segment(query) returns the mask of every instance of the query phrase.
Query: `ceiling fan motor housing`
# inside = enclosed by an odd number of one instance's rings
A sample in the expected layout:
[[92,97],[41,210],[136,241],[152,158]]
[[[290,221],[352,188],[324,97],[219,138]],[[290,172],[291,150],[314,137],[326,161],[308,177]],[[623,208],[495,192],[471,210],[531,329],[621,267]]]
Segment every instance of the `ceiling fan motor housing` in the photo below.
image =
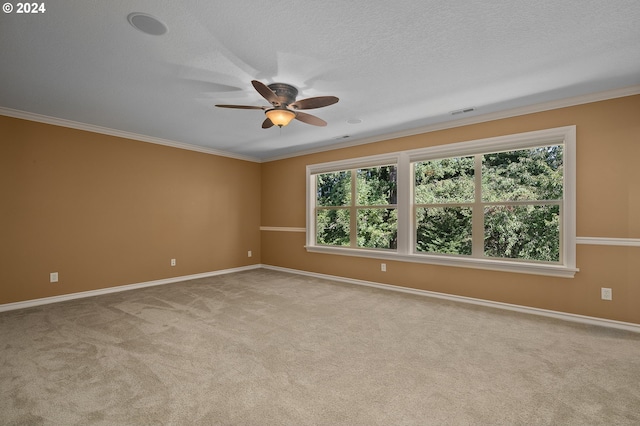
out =
[[272,83],[267,86],[279,97],[284,105],[288,105],[294,102],[298,94],[298,90],[294,87],[290,85],[283,83]]
[[304,123],[316,126],[326,126],[327,122],[313,115],[299,111],[301,110],[321,108],[327,106],[337,103],[340,100],[334,96],[323,96],[313,97],[296,101],[298,93],[298,89],[291,85],[283,83],[273,83],[268,86],[257,80],[252,80],[252,85],[261,96],[270,103],[272,107],[241,105],[230,105],[218,104],[216,107],[242,109],[255,109],[264,110],[267,117],[263,123],[262,128],[269,128],[275,125],[280,126],[285,126],[294,118]]

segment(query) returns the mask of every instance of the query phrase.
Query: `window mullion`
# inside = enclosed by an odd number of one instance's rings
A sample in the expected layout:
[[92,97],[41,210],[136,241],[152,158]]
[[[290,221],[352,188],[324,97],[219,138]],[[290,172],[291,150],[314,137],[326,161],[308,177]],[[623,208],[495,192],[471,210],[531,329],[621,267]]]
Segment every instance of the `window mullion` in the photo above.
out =
[[398,253],[403,254],[408,254],[413,252],[413,243],[415,232],[414,227],[411,225],[412,221],[412,211],[411,207],[413,188],[413,177],[409,157],[406,153],[401,153],[398,159],[397,170],[397,211],[398,221],[397,236],[398,240],[397,249]]
[[306,236],[307,246],[311,246],[316,245],[317,241],[316,232],[317,234],[317,192],[318,188],[317,179],[317,175],[311,174],[308,166],[307,168],[307,188],[306,192],[307,204],[307,211],[306,224],[307,234]]
[[482,154],[476,154],[474,157],[474,202],[472,210],[472,257],[482,258],[484,253],[484,207],[482,201]]
[[357,190],[356,192],[357,184],[357,170],[352,168],[351,172],[351,194],[350,217],[350,247],[355,248],[357,247]]

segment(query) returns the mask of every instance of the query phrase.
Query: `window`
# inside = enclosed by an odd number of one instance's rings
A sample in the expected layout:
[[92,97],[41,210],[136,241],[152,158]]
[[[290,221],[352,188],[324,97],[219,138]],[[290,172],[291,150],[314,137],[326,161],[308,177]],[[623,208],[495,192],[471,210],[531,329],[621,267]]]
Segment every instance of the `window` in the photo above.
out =
[[447,254],[472,255],[472,231],[474,199],[475,200],[474,157],[456,157],[425,161],[413,163],[414,198],[413,203],[413,223],[415,223],[416,235],[415,252],[421,252]]
[[397,260],[570,277],[576,272],[575,259],[575,126],[434,147],[385,155],[307,166],[308,190],[307,250],[311,251]]
[[397,245],[397,165],[379,166],[315,174],[315,223],[316,235],[315,244],[319,245],[353,247],[379,249],[395,249]]
[[416,225],[416,252],[462,255],[480,257],[514,259],[560,263],[560,216],[563,194],[563,144],[555,144],[546,146],[416,162],[412,163],[414,184],[413,220]]

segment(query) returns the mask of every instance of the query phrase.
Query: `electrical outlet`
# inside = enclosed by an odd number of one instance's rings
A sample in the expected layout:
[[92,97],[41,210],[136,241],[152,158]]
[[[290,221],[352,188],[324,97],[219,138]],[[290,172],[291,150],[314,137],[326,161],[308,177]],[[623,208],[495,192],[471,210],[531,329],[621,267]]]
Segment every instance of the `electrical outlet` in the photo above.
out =
[[386,272],[386,263],[381,263],[381,270],[382,272]]
[[252,257],[252,252],[250,249],[248,252],[248,256],[249,258]]
[[176,266],[176,259],[171,259],[170,264],[172,266]]
[[601,288],[601,299],[604,300],[612,300],[612,289],[610,288]]
[[58,272],[53,272],[51,273],[50,274],[50,283],[54,283],[58,282],[59,279]]

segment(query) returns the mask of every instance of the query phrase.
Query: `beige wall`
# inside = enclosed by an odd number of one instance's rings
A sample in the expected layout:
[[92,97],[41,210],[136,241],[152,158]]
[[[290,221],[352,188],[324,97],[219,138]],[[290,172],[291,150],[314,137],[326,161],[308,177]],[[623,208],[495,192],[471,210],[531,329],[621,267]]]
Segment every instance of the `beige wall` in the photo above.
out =
[[[262,226],[285,227],[305,227],[305,166],[310,164],[491,137],[570,125],[577,125],[577,236],[584,237],[640,238],[640,96],[632,96],[455,128],[262,164]],[[577,265],[581,270],[571,279],[387,261],[387,272],[380,272],[380,260],[305,252],[305,233],[264,231],[262,235],[262,263],[271,265],[496,301],[635,323],[640,323],[640,247],[577,245]],[[601,301],[599,287],[610,287],[613,291],[613,301]]]
[[[0,304],[238,267],[260,263],[260,164],[0,116],[0,227]],[[55,284],[49,283],[49,272],[58,272],[61,280]],[[170,267],[170,258],[177,258],[177,266]],[[253,250],[253,258],[247,258],[247,250]]]
[[[305,227],[305,166],[315,163],[569,125],[577,125],[577,235],[583,237],[640,238],[640,96],[633,96],[331,151],[260,164],[0,116],[0,300],[0,304],[238,267],[259,263],[321,273],[623,321],[640,323],[640,247],[577,245],[577,262],[580,272],[570,279],[387,261],[387,273],[380,272],[379,260],[305,252],[305,233],[258,231],[259,226]],[[604,286],[613,288],[613,302],[600,301],[600,290]],[[60,272],[60,283],[49,284],[49,272]],[[171,258],[177,258],[177,267],[168,266]],[[253,258],[247,258],[247,250],[253,250]]]

